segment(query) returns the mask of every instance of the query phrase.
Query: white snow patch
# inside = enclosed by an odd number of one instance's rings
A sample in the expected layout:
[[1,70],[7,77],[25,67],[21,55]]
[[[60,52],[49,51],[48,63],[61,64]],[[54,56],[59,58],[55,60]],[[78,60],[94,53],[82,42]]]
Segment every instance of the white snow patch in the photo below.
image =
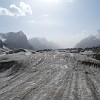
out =
[[89,50],[90,51],[86,51],[80,53],[82,54],[93,54],[93,52]]
[[0,39],[3,43],[4,42],[7,40],[4,38],[0,37]]
[[33,53],[29,52],[24,53],[27,55],[31,55]]
[[19,52],[18,55],[25,55],[25,53],[23,52]]
[[66,65],[63,67],[68,68],[68,66]]
[[95,39],[99,39],[100,41],[100,34],[96,34],[95,36],[94,34]]
[[55,60],[56,56],[56,55],[53,56]]
[[73,58],[74,55],[71,53],[70,54]]
[[8,50],[10,49],[8,48],[7,47],[3,45],[3,49]]

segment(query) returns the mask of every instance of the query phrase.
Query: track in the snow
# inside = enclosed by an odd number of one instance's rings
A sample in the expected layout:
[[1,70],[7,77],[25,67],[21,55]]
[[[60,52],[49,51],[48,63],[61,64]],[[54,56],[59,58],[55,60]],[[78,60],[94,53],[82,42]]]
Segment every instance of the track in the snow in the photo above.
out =
[[[37,54],[27,55],[19,55],[15,54],[2,56],[0,59],[1,60],[0,64],[5,62],[6,65],[5,66],[9,65],[6,69],[1,71],[0,74],[0,100],[100,100],[100,70],[99,66],[97,67],[96,68],[96,64],[90,64],[92,65],[81,63],[84,61],[86,61],[91,60],[91,61],[96,63],[94,59],[78,54],[72,54],[63,52],[51,51],[53,52],[35,53]],[[14,61],[13,65],[10,66],[9,62],[12,62],[10,61]],[[3,66],[1,65],[0,65],[1,68]],[[7,65],[6,63],[7,61]]]

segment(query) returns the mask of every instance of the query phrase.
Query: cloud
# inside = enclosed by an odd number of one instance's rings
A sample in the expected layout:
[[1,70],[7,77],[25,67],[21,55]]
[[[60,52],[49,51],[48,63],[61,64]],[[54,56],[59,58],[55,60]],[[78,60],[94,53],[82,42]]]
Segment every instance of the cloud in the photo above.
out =
[[0,7],[0,15],[4,15],[13,16],[13,15],[10,11],[5,8]]
[[32,14],[32,10],[29,4],[23,3],[25,2],[20,2],[20,7],[22,10],[23,11],[27,13],[28,13]]
[[26,15],[25,11],[22,11],[22,9],[18,7],[14,4],[10,5],[10,10],[9,8],[10,12],[14,15],[12,16],[26,16]]
[[15,17],[22,16],[26,16],[28,14],[32,14],[32,10],[29,4],[23,3],[25,2],[21,2],[20,1],[19,6],[14,5],[16,4],[11,4],[9,7],[9,9],[1,7],[0,8],[0,15],[13,16],[17,16]]

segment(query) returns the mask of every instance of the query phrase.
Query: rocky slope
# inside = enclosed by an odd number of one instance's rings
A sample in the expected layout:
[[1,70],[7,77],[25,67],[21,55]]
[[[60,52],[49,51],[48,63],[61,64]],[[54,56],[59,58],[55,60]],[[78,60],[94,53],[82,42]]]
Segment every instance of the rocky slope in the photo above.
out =
[[4,48],[2,47],[6,44],[1,40],[0,41],[0,48]]
[[79,42],[75,47],[80,48],[94,47],[100,46],[100,31],[97,32],[99,33],[91,35]]
[[46,52],[42,53],[36,52],[38,53],[28,55],[24,54],[15,54],[1,55],[0,58],[0,100],[100,100],[100,70],[99,66],[100,62],[92,58],[90,58],[84,55],[70,53],[54,51],[50,51],[52,52]]
[[3,48],[4,43],[6,46],[7,47],[11,49],[15,49],[13,48],[17,49],[19,48],[28,49],[34,49],[38,50],[45,49],[57,49],[60,47],[58,45],[54,43],[47,40],[48,39],[43,38],[35,37],[37,38],[32,38],[28,40],[25,34],[21,31],[17,32],[10,32],[3,34],[5,33],[0,33],[0,47]]
[[17,32],[10,32],[5,34],[1,33],[0,32],[0,37],[1,41],[3,41],[6,45],[8,48],[13,48],[11,49],[16,48],[21,48],[28,49],[32,49],[32,47],[29,43],[25,34],[21,31]]

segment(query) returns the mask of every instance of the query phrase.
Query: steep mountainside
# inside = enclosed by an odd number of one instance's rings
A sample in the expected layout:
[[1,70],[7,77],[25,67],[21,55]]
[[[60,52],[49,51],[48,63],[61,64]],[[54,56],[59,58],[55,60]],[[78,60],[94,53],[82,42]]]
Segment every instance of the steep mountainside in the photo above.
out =
[[94,34],[89,36],[78,43],[75,47],[80,48],[93,47],[100,46],[100,32],[96,33],[98,34]]
[[6,44],[1,40],[0,41],[0,48],[4,48],[2,47]]
[[8,48],[21,48],[28,49],[32,49],[32,47],[29,43],[25,34],[21,31],[17,32],[10,32],[5,34],[1,33],[0,34],[0,39],[6,44]]

